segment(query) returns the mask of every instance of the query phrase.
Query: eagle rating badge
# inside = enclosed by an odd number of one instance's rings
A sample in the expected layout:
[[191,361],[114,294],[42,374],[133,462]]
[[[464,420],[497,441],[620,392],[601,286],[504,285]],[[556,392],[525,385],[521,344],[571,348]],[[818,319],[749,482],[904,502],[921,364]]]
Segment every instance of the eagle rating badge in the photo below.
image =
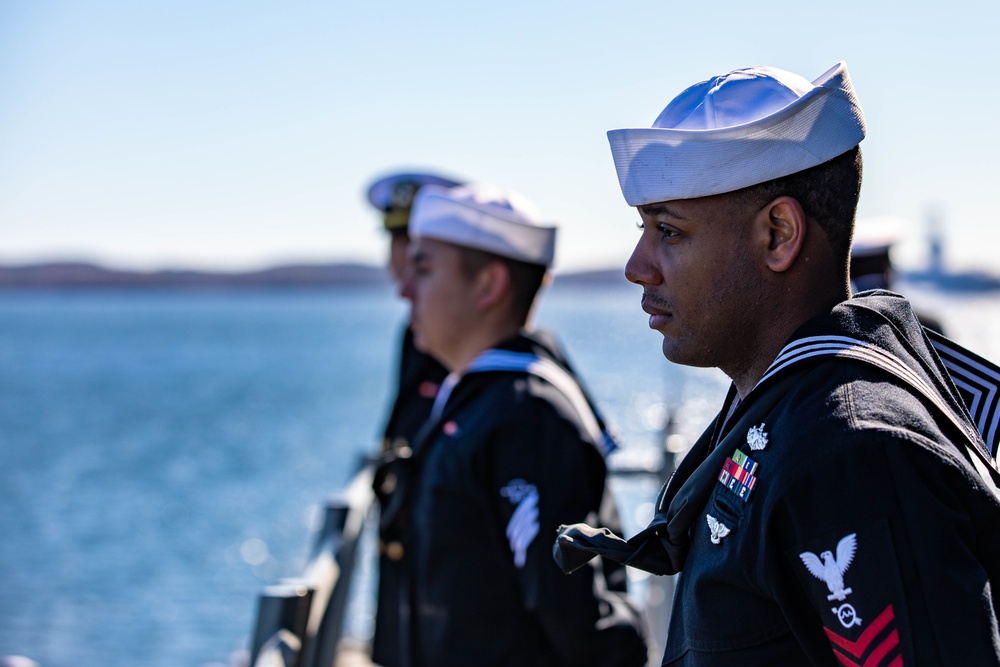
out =
[[522,479],[514,479],[500,490],[500,495],[516,506],[505,531],[513,554],[515,567],[523,568],[526,562],[526,556],[527,550],[539,531],[539,494],[536,486]]
[[848,595],[852,593],[852,589],[844,586],[843,576],[852,563],[857,548],[856,533],[852,533],[841,539],[838,544],[836,556],[829,550],[823,551],[819,557],[810,552],[802,552],[799,556],[810,573],[817,578],[825,582],[831,593],[827,599],[831,600],[844,601]]
[[830,592],[826,600],[844,603],[831,609],[845,629],[857,625],[861,626],[862,620],[857,615],[855,608],[850,604],[844,602],[853,591],[851,587],[846,587],[843,577],[853,561],[857,548],[857,533],[851,533],[840,540],[836,548],[836,557],[831,550],[824,551],[818,556],[811,552],[804,552],[799,554],[800,559],[811,574],[825,583]]

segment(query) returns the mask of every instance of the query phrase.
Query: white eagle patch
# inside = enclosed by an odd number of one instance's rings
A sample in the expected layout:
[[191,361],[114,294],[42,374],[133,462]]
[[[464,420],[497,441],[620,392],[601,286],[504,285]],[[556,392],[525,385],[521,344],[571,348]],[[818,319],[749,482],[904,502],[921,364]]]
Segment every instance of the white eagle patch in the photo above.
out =
[[852,533],[841,539],[836,548],[836,558],[830,550],[821,552],[819,557],[810,552],[804,552],[799,555],[807,569],[813,576],[825,582],[831,593],[826,599],[831,600],[844,601],[848,595],[853,592],[851,588],[844,586],[843,576],[851,564],[857,549],[856,533]]

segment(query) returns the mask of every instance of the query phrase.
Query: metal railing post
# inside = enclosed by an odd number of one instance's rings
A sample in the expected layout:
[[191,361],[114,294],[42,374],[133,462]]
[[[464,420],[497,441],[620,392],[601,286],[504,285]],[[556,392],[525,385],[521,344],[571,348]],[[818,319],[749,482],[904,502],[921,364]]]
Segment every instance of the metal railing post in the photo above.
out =
[[313,551],[301,577],[284,580],[277,585],[265,587],[261,594],[251,649],[250,664],[254,667],[332,667],[342,635],[362,530],[374,498],[371,488],[373,466],[365,465],[353,479],[348,488],[328,501],[323,526],[315,541]]

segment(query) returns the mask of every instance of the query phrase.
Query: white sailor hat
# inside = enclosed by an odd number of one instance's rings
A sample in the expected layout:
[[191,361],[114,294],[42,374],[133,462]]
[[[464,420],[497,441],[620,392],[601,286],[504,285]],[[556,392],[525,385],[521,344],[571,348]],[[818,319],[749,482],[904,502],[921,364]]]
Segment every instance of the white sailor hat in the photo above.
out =
[[623,195],[630,206],[713,195],[733,191],[817,166],[857,146],[865,136],[865,121],[844,62],[840,62],[811,83],[797,74],[770,67],[753,67],[734,71],[690,87],[671,101],[650,128],[610,130],[608,135]]
[[410,221],[410,234],[415,237],[434,239],[487,252],[528,263],[550,267],[554,258],[556,227],[540,223],[541,217],[534,205],[519,194],[488,185],[476,184],[450,188],[431,185],[421,188],[415,199]]
[[377,180],[369,187],[367,195],[371,204],[383,213],[383,223],[386,229],[393,231],[407,229],[414,197],[421,187],[428,185],[437,185],[447,187],[461,185],[460,181],[431,173],[408,172],[388,175]]

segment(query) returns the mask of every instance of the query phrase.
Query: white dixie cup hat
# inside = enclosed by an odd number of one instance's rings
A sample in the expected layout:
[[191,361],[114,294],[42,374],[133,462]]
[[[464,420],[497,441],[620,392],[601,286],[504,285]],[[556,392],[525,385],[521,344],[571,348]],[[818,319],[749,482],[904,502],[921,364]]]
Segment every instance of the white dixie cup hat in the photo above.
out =
[[481,250],[528,263],[550,267],[554,259],[556,227],[541,223],[541,216],[533,204],[519,194],[490,185],[473,184],[450,188],[427,185],[417,193],[410,219],[410,232],[413,237],[440,240],[460,246]]
[[734,71],[691,86],[672,100],[649,128],[610,130],[608,136],[623,195],[630,206],[707,196],[737,190],[817,166],[859,145],[866,131],[863,114],[844,62],[839,63],[812,82],[794,73],[771,67],[752,67]]

